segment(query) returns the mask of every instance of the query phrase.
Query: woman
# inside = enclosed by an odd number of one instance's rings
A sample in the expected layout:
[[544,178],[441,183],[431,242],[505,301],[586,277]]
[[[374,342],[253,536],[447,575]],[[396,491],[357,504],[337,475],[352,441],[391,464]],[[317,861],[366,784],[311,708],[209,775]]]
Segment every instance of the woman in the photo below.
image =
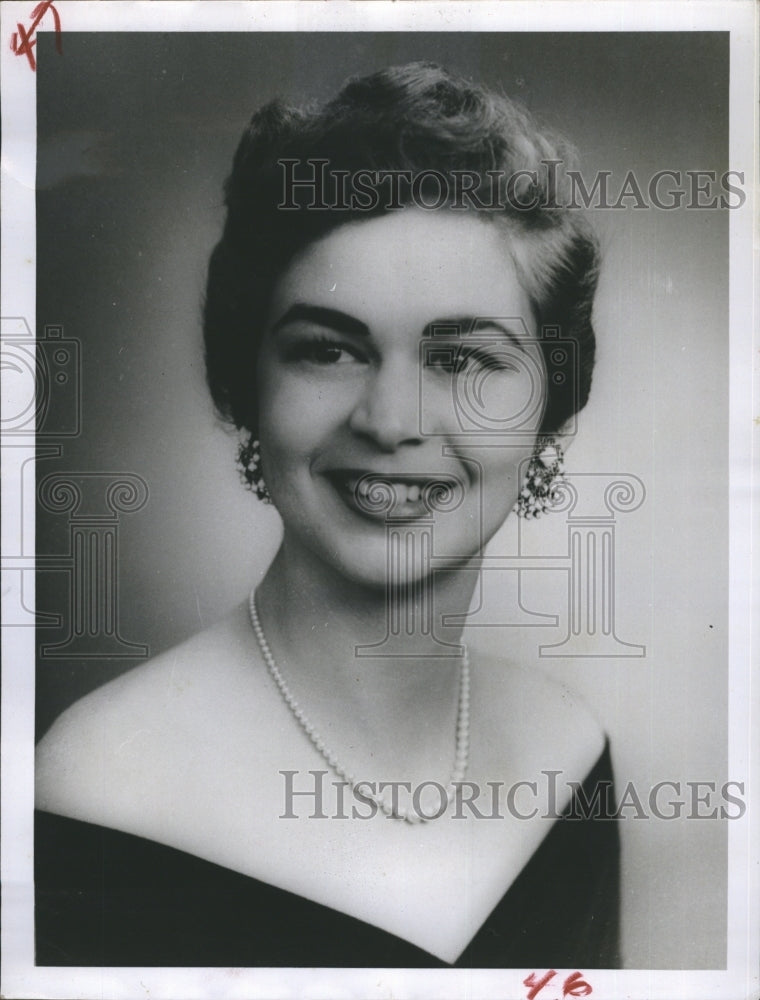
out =
[[[91,694],[65,712],[42,742],[38,754],[37,945],[40,964],[408,966],[617,966],[618,841],[615,823],[587,816],[582,806],[611,784],[606,737],[584,707],[547,678],[467,649],[455,624],[469,609],[483,548],[513,510],[530,517],[551,505],[560,491],[560,432],[588,397],[595,344],[590,318],[597,271],[597,246],[584,221],[562,205],[560,166],[568,154],[507,101],[432,66],[413,63],[352,82],[324,108],[298,110],[270,104],[254,116],[237,152],[227,188],[227,221],[210,263],[205,318],[207,377],[217,407],[242,433],[242,477],[283,519],[283,542],[258,591],[226,620]],[[577,346],[575,369],[549,375],[551,346],[542,331],[556,327]],[[538,790],[554,774],[550,804]]]

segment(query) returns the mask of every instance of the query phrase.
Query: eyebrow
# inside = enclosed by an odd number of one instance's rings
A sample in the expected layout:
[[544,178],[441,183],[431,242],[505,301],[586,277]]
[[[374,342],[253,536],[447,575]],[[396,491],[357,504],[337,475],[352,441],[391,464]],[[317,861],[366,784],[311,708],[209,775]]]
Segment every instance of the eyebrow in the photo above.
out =
[[453,328],[456,328],[458,337],[463,338],[484,328],[491,328],[496,329],[503,333],[507,339],[520,349],[524,350],[526,338],[516,331],[515,327],[509,325],[501,320],[488,317],[466,316],[454,317],[456,318],[437,319],[427,325],[424,332],[426,336],[441,336]]
[[332,308],[302,303],[296,303],[290,307],[272,327],[272,332],[275,333],[287,324],[300,321],[311,322],[351,336],[369,337],[369,328],[365,323],[346,313]]
[[[367,337],[371,334],[369,328],[365,323],[353,316],[337,309],[305,303],[294,303],[272,327],[272,333],[276,333],[286,324],[298,322],[310,322],[350,336]],[[463,337],[483,328],[493,328],[502,332],[508,340],[520,349],[524,349],[523,340],[514,328],[499,320],[487,317],[462,316],[454,318],[436,319],[426,325],[422,336],[437,336],[456,329],[456,337]]]

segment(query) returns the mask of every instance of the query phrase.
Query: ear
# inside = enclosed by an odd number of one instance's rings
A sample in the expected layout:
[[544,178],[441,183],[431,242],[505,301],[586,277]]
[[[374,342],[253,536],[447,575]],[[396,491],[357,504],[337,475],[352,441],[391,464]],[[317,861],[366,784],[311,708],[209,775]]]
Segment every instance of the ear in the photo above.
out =
[[556,431],[552,435],[561,448],[563,453],[566,454],[576,436],[576,431],[574,425],[575,422],[572,416]]

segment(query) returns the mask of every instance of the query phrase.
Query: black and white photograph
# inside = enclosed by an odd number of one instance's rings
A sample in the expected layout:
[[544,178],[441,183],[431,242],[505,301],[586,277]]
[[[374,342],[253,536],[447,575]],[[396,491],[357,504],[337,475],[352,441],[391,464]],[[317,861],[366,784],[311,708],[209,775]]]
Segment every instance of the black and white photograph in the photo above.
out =
[[568,997],[750,997],[758,995],[757,822],[750,811],[752,762],[757,763],[757,664],[749,641],[756,567],[753,369],[756,345],[756,11],[751,3],[93,3],[6,3],[2,12],[3,746],[3,996],[14,997]]

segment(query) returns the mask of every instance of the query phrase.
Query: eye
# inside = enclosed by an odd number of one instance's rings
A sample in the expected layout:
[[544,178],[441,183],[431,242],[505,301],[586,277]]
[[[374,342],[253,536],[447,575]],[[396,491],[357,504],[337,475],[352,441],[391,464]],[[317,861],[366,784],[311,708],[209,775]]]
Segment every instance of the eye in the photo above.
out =
[[464,344],[457,344],[450,347],[438,349],[431,351],[428,360],[428,366],[456,375],[472,371],[484,372],[485,371],[516,372],[520,370],[513,358],[513,352],[507,348],[503,349],[496,347],[469,346]]
[[329,337],[320,336],[301,339],[290,345],[287,354],[288,360],[303,361],[323,367],[341,365],[362,360],[357,350],[343,342]]

